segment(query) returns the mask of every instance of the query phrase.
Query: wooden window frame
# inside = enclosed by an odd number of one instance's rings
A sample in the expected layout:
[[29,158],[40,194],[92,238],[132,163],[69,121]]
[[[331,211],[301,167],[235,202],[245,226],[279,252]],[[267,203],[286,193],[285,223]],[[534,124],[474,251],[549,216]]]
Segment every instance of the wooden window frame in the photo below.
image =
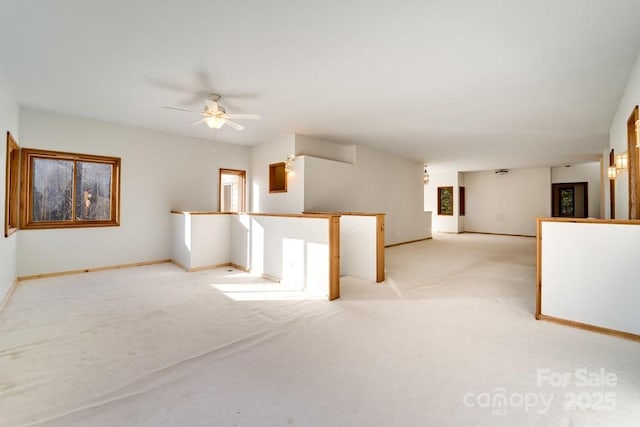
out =
[[246,171],[234,169],[220,168],[219,171],[219,175],[218,186],[219,192],[218,203],[219,201],[218,210],[221,213],[223,204],[222,199],[223,195],[222,186],[222,175],[236,175],[240,177],[241,181],[240,196],[239,195],[240,203],[240,207],[239,212],[246,212]]
[[[551,218],[587,218],[589,214],[588,208],[589,206],[588,182],[570,182],[568,183],[553,183],[551,193],[552,197],[551,204],[552,207],[551,212]],[[582,188],[583,194],[583,205],[579,208],[581,208],[585,216],[576,216],[578,205],[576,204],[574,198],[574,211],[573,215],[561,215],[561,202],[560,191],[567,188],[573,188],[573,189]]]
[[[82,228],[93,227],[120,226],[120,158],[103,156],[24,148],[21,152],[22,163],[21,168],[21,212],[20,226],[24,229]],[[32,221],[32,165],[35,158],[70,161],[74,162],[72,189],[72,219],[67,221]],[[110,220],[76,220],[76,166],[77,162],[108,164],[112,166]]]
[[274,163],[269,165],[269,193],[276,193],[287,192],[287,183],[288,179],[285,162],[280,162],[278,163]]
[[[454,214],[454,199],[453,186],[446,186],[442,187],[438,187],[437,198],[438,196],[438,215],[451,216],[455,215]],[[451,197],[451,207],[450,212],[445,213],[443,210],[442,199],[442,194],[445,190],[449,190]]]
[[[616,187],[615,183],[616,179],[609,179],[609,189],[610,197],[609,201],[610,209],[610,218],[615,220],[616,213],[615,204],[616,206],[615,197]],[[615,166],[615,153],[612,147],[609,154],[609,167]]]
[[6,164],[5,213],[4,236],[8,237],[19,229],[19,177],[20,155],[20,148],[19,146],[9,131],[7,131],[6,142]]
[[633,109],[627,121],[627,145],[628,167],[628,205],[629,219],[640,219],[640,153],[637,147],[637,141],[636,122],[640,117],[638,104]]

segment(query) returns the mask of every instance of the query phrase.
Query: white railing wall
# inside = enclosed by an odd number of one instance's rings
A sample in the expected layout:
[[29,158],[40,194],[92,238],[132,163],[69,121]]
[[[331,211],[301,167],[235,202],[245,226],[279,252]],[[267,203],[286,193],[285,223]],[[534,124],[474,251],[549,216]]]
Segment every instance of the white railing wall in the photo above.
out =
[[640,221],[582,220],[555,219],[538,219],[538,293],[536,315],[539,319],[553,320],[640,340]]
[[339,215],[271,214],[224,214],[208,212],[188,212],[172,211],[172,260],[188,271],[193,271],[225,265],[232,265],[283,283],[292,288],[304,289],[308,294],[334,299],[339,297],[340,219]]
[[231,254],[231,230],[230,226],[231,220],[231,214],[212,212],[183,212],[173,211],[171,217],[171,230],[172,236],[171,259],[186,270],[191,271],[209,268],[230,262]]

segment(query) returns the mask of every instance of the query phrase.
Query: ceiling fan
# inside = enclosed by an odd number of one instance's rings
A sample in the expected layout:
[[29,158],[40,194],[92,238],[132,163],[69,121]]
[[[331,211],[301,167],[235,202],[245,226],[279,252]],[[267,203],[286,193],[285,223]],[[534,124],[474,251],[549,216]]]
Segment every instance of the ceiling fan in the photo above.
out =
[[[256,114],[233,114],[227,113],[225,109],[218,102],[221,98],[221,96],[217,94],[212,94],[209,98],[205,99],[205,105],[203,111],[199,113],[203,116],[202,117],[189,123],[189,125],[196,125],[202,123],[204,123],[211,128],[218,129],[226,124],[236,130],[243,130],[245,127],[229,119],[250,119],[257,120],[262,118]],[[164,108],[195,113],[196,111],[173,107],[162,107]]]

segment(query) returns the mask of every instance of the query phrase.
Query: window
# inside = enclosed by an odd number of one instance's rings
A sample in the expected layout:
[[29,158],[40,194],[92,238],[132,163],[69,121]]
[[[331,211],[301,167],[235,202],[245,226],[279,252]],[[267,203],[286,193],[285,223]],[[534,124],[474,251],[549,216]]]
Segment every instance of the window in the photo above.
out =
[[453,186],[447,187],[438,187],[438,215],[453,215]]
[[5,204],[5,216],[4,235],[7,237],[18,229],[19,225],[18,183],[19,177],[19,158],[20,152],[19,147],[9,131],[7,132],[6,145],[6,181]]
[[245,212],[245,207],[246,172],[244,170],[220,169],[219,178],[219,202],[220,212]]
[[285,162],[269,164],[269,193],[280,192],[287,192],[287,177],[286,166]]
[[21,227],[26,228],[50,228],[112,226],[119,226],[119,200],[120,162],[119,158],[28,149],[22,149],[22,189],[21,193],[22,209]]
[[588,215],[588,182],[580,182],[578,183],[556,183],[552,184],[552,217],[563,217],[586,218]]

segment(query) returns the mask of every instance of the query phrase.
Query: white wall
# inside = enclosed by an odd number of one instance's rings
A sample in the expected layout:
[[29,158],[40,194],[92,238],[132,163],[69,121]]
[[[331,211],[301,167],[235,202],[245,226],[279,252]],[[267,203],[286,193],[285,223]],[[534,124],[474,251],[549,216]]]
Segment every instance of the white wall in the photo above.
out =
[[640,290],[637,279],[639,271],[637,260],[637,249],[640,245],[640,225],[554,222],[542,222],[542,297],[541,314],[640,335],[640,311],[637,304],[640,299]]
[[[2,204],[0,210],[1,226],[4,233],[5,211],[4,206],[5,202],[6,182],[6,132],[10,131],[20,145],[22,142],[19,137],[18,121],[19,115],[18,105],[10,87],[0,69],[0,140],[2,140],[0,154],[0,200]],[[6,239],[3,234],[0,234],[0,301],[2,301],[17,275],[17,245],[18,233],[14,233]]]
[[[627,121],[635,105],[640,104],[640,54],[637,58],[624,92],[611,125],[609,134],[610,148],[614,149],[617,155],[627,150]],[[628,172],[622,172],[616,180],[616,195],[615,199],[616,205],[616,219],[628,219],[629,215],[628,192]],[[605,203],[609,205],[609,189],[607,185],[605,190],[606,198]],[[608,149],[606,158],[608,160]]]
[[253,195],[251,206],[251,212],[276,213],[301,213],[304,209],[304,163],[296,159],[293,170],[287,174],[287,192],[277,193],[269,193],[269,164],[283,162],[288,155],[294,154],[295,146],[295,136],[291,134],[280,137],[274,141],[254,146],[252,150],[251,163],[253,179],[249,180]]
[[513,169],[505,174],[497,174],[493,171],[463,173],[466,191],[466,204],[465,231],[536,236],[536,226],[535,217],[549,217],[551,213],[551,173],[550,168],[532,168],[530,169]]
[[249,269],[251,266],[251,254],[250,250],[251,246],[251,216],[247,214],[238,214],[236,215],[231,215],[230,222],[230,239],[231,243],[230,258],[230,262],[245,269]]
[[117,227],[42,230],[19,230],[18,259],[18,275],[21,276],[165,259],[170,258],[170,210],[218,210],[218,173],[220,167],[248,170],[250,165],[250,148],[219,143],[138,128],[26,109],[21,111],[20,130],[22,147],[35,148],[121,157],[121,225]]
[[[432,213],[432,231],[437,232],[456,233],[464,231],[464,217],[459,216],[459,187],[461,183],[462,174],[455,172],[442,172],[444,173],[431,174],[428,184],[424,185],[424,210]],[[438,187],[447,187],[452,185],[454,196],[454,210],[453,215],[438,215]]]
[[377,282],[377,216],[370,216],[343,215],[340,219],[340,275],[356,277],[368,280],[373,282]]
[[186,212],[184,213],[171,213],[171,259],[187,270],[210,267],[229,263],[231,259],[231,214],[193,214]]
[[552,183],[563,183],[588,182],[588,216],[594,218],[600,218],[600,212],[601,170],[601,162],[588,162],[590,163],[577,164],[566,167],[564,166],[551,168],[551,179]]
[[251,220],[252,250],[252,272],[262,273],[270,277],[277,278],[289,286],[305,289],[311,294],[328,297],[329,293],[329,218],[297,218],[285,217],[253,216]]
[[296,162],[296,168],[299,161],[303,162],[305,170],[304,181],[304,211],[333,211],[385,213],[385,245],[431,237],[430,215],[424,212],[423,200],[422,163],[397,157],[361,146],[356,146],[356,164],[351,164],[302,155]]
[[297,156],[309,156],[331,160],[341,161],[348,163],[356,163],[356,145],[343,145],[317,139],[306,135],[296,134],[295,137],[295,150],[294,154]]

